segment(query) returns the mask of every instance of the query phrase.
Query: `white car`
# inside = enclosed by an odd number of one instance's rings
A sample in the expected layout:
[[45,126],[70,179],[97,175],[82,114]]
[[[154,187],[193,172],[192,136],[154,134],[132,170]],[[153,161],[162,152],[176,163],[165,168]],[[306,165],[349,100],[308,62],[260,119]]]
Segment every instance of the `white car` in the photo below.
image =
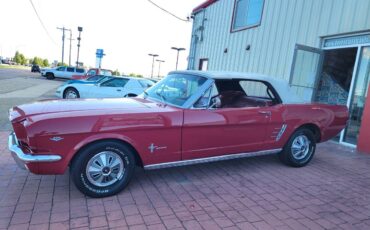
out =
[[42,69],[40,74],[48,79],[61,78],[72,79],[72,76],[75,75],[84,75],[86,72],[86,70],[82,68],[71,67],[65,66],[58,66],[60,67]]
[[69,84],[65,84],[59,87],[56,92],[56,96],[60,98],[72,99],[77,98],[111,98],[130,97],[134,97],[144,92],[148,88],[154,85],[154,82],[147,79],[140,78],[124,77],[113,77],[101,82],[97,83],[85,84],[75,83]]

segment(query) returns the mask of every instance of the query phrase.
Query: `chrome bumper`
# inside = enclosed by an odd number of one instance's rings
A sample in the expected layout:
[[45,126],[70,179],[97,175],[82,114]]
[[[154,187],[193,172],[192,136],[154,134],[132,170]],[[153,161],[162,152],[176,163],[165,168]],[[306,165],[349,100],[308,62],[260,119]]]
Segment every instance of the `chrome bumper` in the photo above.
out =
[[12,155],[12,156],[20,168],[25,169],[26,169],[25,163],[41,162],[53,162],[58,161],[62,159],[61,156],[57,155],[37,155],[25,154],[19,146],[17,139],[14,132],[13,132],[9,135],[8,140],[8,147]]

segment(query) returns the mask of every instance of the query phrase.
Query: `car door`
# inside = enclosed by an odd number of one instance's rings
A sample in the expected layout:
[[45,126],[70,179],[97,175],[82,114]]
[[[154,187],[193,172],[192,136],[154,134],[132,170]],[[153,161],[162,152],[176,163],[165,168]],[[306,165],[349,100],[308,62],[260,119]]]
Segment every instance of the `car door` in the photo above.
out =
[[64,66],[60,66],[62,67],[58,67],[55,72],[55,77],[59,77],[64,78],[66,70],[66,67]]
[[128,79],[124,78],[114,78],[112,79],[104,82],[98,85],[96,89],[92,90],[89,91],[89,93],[90,97],[105,98],[115,98],[124,97],[125,95],[124,88],[128,81]]
[[129,79],[127,83],[125,84],[123,92],[123,95],[126,96],[138,95],[142,93],[143,91],[140,84],[139,85],[136,79]]
[[75,68],[73,67],[67,67],[65,73],[63,77],[69,79],[73,78],[72,77],[73,74],[74,76],[75,72]]
[[[251,106],[232,108],[234,107],[209,108],[196,108],[184,110],[183,142],[182,146],[183,150],[183,159],[190,159],[208,157],[229,154],[251,152],[256,152],[270,148],[265,144],[268,138],[267,132],[271,118],[271,114],[272,106]],[[217,92],[209,95],[217,95]]]
[[183,159],[189,159],[207,157],[227,154],[258,151],[261,150],[266,137],[266,125],[269,120],[269,111],[261,108],[221,108],[219,109],[190,109],[184,111],[183,142]]

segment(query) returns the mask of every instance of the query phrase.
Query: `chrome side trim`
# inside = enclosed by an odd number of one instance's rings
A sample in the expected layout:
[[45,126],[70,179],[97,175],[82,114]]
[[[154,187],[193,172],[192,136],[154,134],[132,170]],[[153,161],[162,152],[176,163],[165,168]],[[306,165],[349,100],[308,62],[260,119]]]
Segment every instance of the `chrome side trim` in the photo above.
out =
[[26,163],[37,162],[53,162],[58,161],[62,159],[61,156],[57,155],[37,155],[25,154],[19,146],[17,139],[13,131],[9,136],[8,139],[8,147],[13,157],[16,162],[21,168],[25,168],[24,164]]
[[280,131],[277,136],[276,138],[276,142],[280,140],[280,139],[284,133],[287,127],[287,124],[283,124]]
[[275,154],[281,151],[282,149],[280,148],[278,149],[266,150],[254,152],[242,153],[236,154],[232,154],[220,156],[218,156],[203,158],[188,160],[179,161],[163,163],[155,164],[148,165],[144,166],[144,169],[148,170],[165,168],[172,167],[189,165],[196,164],[212,162],[226,160],[242,158],[258,156],[273,154]]

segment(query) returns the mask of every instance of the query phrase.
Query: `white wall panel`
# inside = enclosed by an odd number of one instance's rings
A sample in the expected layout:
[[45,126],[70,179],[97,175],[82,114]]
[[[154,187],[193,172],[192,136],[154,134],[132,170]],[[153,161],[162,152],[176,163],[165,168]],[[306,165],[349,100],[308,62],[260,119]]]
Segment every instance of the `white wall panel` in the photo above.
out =
[[[234,0],[220,0],[205,9],[205,18],[203,36],[203,41],[199,41],[196,48],[194,69],[198,68],[200,58],[209,58],[209,70],[217,70],[251,72],[266,74],[282,78],[289,79],[295,44],[300,44],[320,48],[321,37],[325,36],[366,30],[370,30],[370,0],[265,0],[264,9],[260,26],[237,32],[230,33],[231,24],[234,5]],[[199,12],[195,16],[193,25],[196,29],[202,24],[203,12]],[[201,31],[195,29],[195,34],[200,36]],[[250,44],[250,50],[246,51],[246,46]],[[227,47],[228,53],[223,52]]]

